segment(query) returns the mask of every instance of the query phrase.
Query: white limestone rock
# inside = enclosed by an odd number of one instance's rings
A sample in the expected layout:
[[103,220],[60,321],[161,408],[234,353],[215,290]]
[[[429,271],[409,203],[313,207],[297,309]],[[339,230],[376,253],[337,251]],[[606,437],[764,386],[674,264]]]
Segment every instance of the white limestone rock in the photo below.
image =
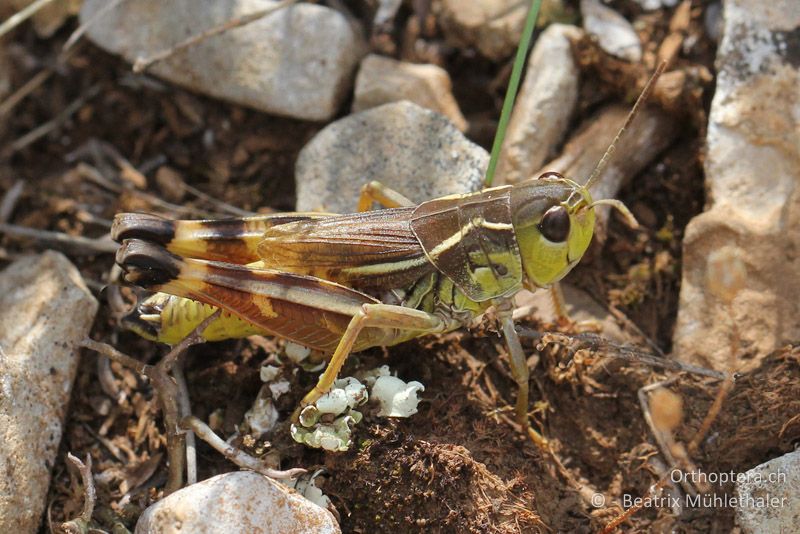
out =
[[135,530],[135,534],[212,534],[217,533],[238,534],[340,534],[340,529],[332,514],[284,485],[254,472],[240,471],[219,475],[187,487],[166,497],[149,507],[140,517]]
[[361,187],[369,181],[378,180],[416,202],[420,202],[444,195],[474,191],[481,188],[489,156],[483,148],[471,142],[445,117],[406,101],[376,107],[338,120],[320,131],[302,150],[296,163],[297,209],[301,211],[325,211],[337,213],[350,213],[356,210]]
[[637,64],[642,58],[642,48],[639,38],[630,22],[611,8],[604,5],[598,0],[581,0],[580,6],[583,17],[583,26],[586,32],[595,35],[599,45],[604,51],[621,59]]
[[353,111],[357,112],[392,102],[407,100],[420,106],[440,113],[448,117],[459,130],[463,131],[467,130],[467,123],[452,93],[452,84],[448,72],[438,66],[430,64],[417,64],[399,61],[372,53],[363,59],[356,80],[353,107]]
[[99,304],[87,288],[76,268],[60,253],[49,251],[39,255],[26,257],[15,262],[0,273],[0,443],[0,510],[0,532],[38,532],[50,481],[50,470],[55,462],[71,391],[79,360],[79,343],[88,335]]
[[516,49],[523,29],[529,3],[516,0],[441,0],[438,19],[448,41],[459,47],[474,46],[486,57],[493,60],[500,60],[511,56]]
[[736,490],[738,499],[736,513],[736,521],[744,534],[795,532],[800,524],[800,451],[795,451],[760,465],[741,475],[737,481]]
[[[800,53],[790,40],[800,26],[800,10],[794,0],[763,3],[740,0],[726,0],[724,7],[724,32],[717,56],[718,77],[709,119],[705,168],[709,202],[707,211],[693,219],[686,228],[680,301],[674,341],[674,354],[681,359],[720,369],[746,370],[758,365],[760,358],[786,343],[800,339],[800,163]],[[742,262],[746,271],[745,282],[730,304],[714,294],[707,273],[710,259],[724,247]],[[739,333],[736,354],[730,355],[734,322]]]
[[528,61],[525,78],[516,101],[505,139],[502,153],[496,174],[499,183],[515,183],[533,176],[551,155],[555,147],[562,140],[577,102],[579,86],[579,71],[571,50],[570,39],[579,39],[583,31],[573,26],[553,23],[538,38]]
[[[308,120],[323,121],[334,116],[351,88],[356,66],[367,49],[359,30],[338,11],[319,5],[300,3],[270,14],[256,21],[209,38],[153,65],[148,72],[198,92],[270,113]],[[186,39],[237,17],[255,12],[278,3],[271,0],[219,0],[212,2],[197,2],[193,0],[127,0],[95,21],[88,29],[87,36],[98,45],[132,62],[173,46]],[[81,12],[81,22],[87,22],[106,4],[107,0],[86,0]]]

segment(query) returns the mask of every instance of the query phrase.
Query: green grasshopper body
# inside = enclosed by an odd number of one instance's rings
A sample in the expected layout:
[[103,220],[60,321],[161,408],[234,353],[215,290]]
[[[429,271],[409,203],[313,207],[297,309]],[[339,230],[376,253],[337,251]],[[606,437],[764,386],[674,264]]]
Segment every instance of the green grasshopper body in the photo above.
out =
[[[578,262],[591,241],[594,225],[594,208],[587,188],[551,173],[543,178],[468,194],[435,199],[416,206],[390,208],[347,215],[313,214],[284,214],[225,221],[171,221],[144,214],[118,214],[112,236],[122,244],[117,256],[129,282],[161,293],[143,302],[127,320],[127,324],[147,337],[174,344],[220,307],[227,312],[207,327],[205,338],[211,340],[265,333],[279,336],[332,356],[329,368],[303,402],[310,403],[327,390],[348,353],[376,346],[390,346],[421,335],[450,331],[468,323],[492,305],[499,307],[518,383],[527,390],[527,368],[510,317],[510,298],[523,287],[544,287],[559,280]],[[527,411],[527,394],[523,405],[519,410]]]
[[[303,398],[302,405],[312,404],[330,388],[349,353],[377,346],[389,346],[423,335],[450,331],[466,324],[494,305],[509,350],[512,373],[519,388],[515,412],[522,427],[528,429],[527,417],[529,369],[512,318],[512,296],[523,288],[541,288],[557,282],[579,262],[593,237],[596,204],[610,204],[636,222],[621,202],[609,200],[592,201],[589,189],[613,153],[615,145],[665,66],[662,62],[643,91],[622,128],[584,186],[553,172],[521,183],[435,199],[417,205],[375,182],[364,187],[358,213],[348,215],[293,213],[220,221],[171,221],[144,214],[119,214],[115,219],[111,237],[122,243],[116,258],[129,282],[161,293],[143,302],[126,321],[132,329],[150,338],[170,343],[178,342],[219,308],[224,312],[204,330],[204,338],[214,340],[264,333],[279,336],[331,356],[329,364],[314,389]],[[388,209],[366,211],[372,200],[381,201]]]

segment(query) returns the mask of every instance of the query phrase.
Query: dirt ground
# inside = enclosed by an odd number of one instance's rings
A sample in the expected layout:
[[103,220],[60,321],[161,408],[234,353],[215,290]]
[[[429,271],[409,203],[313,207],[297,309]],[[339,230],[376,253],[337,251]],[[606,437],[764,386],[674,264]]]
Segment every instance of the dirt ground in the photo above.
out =
[[[280,454],[282,467],[325,468],[324,490],[340,513],[343,532],[599,532],[621,512],[620,507],[593,508],[586,497],[599,491],[611,501],[626,495],[646,497],[666,467],[639,408],[638,388],[674,376],[670,389],[683,398],[684,417],[676,432],[677,442],[690,443],[715,397],[720,382],[693,376],[668,374],[640,365],[526,341],[533,373],[531,406],[543,434],[552,442],[554,457],[544,454],[507,422],[516,393],[502,342],[487,320],[472,330],[413,341],[388,350],[375,349],[350,359],[344,374],[388,363],[403,379],[421,381],[426,387],[419,413],[407,420],[378,419],[369,408],[350,452],[334,454],[304,448],[290,440],[287,422],[262,439],[237,443],[254,454]],[[274,117],[193,94],[153,78],[132,75],[129,65],[84,41],[68,58],[59,57],[61,47],[75,26],[74,20],[50,39],[40,39],[26,26],[10,39],[13,87],[20,87],[42,68],[53,73],[0,124],[0,194],[21,180],[26,184],[10,220],[11,224],[93,238],[105,235],[115,212],[152,211],[182,217],[225,215],[219,201],[250,211],[291,210],[294,203],[293,163],[301,147],[324,125]],[[613,219],[604,246],[582,262],[569,279],[605,306],[628,318],[666,354],[670,351],[681,273],[681,243],[684,226],[704,206],[702,124],[713,92],[713,82],[692,90],[679,139],[619,195],[643,225],[636,231]],[[95,354],[85,353],[82,360],[48,502],[48,513],[54,524],[79,513],[83,497],[77,475],[65,467],[65,454],[92,455],[98,492],[96,519],[109,531],[117,520],[131,529],[142,510],[158,497],[166,479],[165,438],[153,390],[143,378],[113,363],[109,382]],[[800,440],[800,349],[789,347],[771,354],[760,367],[739,379],[691,460],[705,472],[741,472],[793,449]],[[219,433],[231,436],[260,389],[259,368],[283,342],[255,338],[193,347],[186,369],[195,416],[220,415]],[[489,148],[511,62],[493,63],[470,52],[446,47],[433,27],[428,52],[451,72],[456,97],[472,127],[467,136]],[[105,307],[98,315],[92,336],[146,362],[156,361],[167,350],[121,329],[104,296],[114,256],[69,245],[65,248]],[[639,76],[602,56],[589,44],[581,53],[584,80],[576,126],[607,101],[630,99],[630,81]],[[648,508],[634,513],[619,526],[624,531],[728,532],[734,526],[732,509],[687,510],[678,518],[667,508]],[[701,26],[705,5],[696,2],[690,29],[701,43],[679,59],[677,68],[702,67],[713,73],[714,45]],[[669,11],[643,16],[632,2],[613,2],[623,14],[642,20],[640,32],[651,54],[668,32]],[[292,390],[278,401],[281,414],[287,416],[316,379],[314,373],[292,373]],[[43,241],[1,237],[1,263],[53,245]],[[218,454],[201,444],[199,464],[203,478],[236,468]],[[35,141],[23,144],[25,134],[61,115],[63,119]],[[375,47],[390,50],[398,31],[375,40]],[[530,316],[522,325],[542,331],[555,329]],[[63,118],[63,109],[81,97],[75,114]],[[196,188],[214,200],[200,198],[184,185]],[[404,6],[398,27],[411,15]],[[732,491],[727,486],[713,488],[718,494]],[[92,179],[94,168],[107,180]]]

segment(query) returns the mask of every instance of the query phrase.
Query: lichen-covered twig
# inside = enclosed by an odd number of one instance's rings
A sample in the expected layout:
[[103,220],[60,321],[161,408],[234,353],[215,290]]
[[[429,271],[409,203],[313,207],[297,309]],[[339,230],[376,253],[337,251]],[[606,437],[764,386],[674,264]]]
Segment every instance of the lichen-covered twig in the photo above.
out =
[[91,470],[92,465],[91,456],[87,453],[85,463],[75,456],[68,452],[67,458],[79,471],[84,489],[84,503],[82,512],[80,516],[76,518],[61,524],[61,529],[65,532],[71,534],[81,534],[88,531],[94,510],[96,499],[96,492]]

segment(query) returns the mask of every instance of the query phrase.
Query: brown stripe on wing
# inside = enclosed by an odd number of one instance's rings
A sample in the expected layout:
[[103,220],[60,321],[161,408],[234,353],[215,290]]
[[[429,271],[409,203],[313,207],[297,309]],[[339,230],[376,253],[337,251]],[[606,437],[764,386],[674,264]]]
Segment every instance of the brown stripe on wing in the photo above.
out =
[[283,213],[232,219],[208,220],[171,220],[154,215],[134,213],[124,213],[116,215],[112,227],[112,238],[119,242],[128,239],[140,239],[160,244],[179,256],[243,264],[250,263],[258,260],[257,247],[265,231],[272,227],[294,222],[328,216],[323,214],[301,213]]
[[403,287],[434,271],[434,267],[427,262],[423,251],[409,224],[409,218],[414,208],[398,208],[294,222],[266,230],[258,251],[266,267],[315,276],[361,289],[391,289]]
[[[137,240],[123,242],[117,256],[117,261],[127,273],[126,280],[141,286],[217,306],[276,335],[324,352],[332,351],[355,313],[366,303],[377,303],[375,299],[349,288],[323,280],[288,273],[201,260],[180,258],[157,245]],[[388,341],[386,332],[378,329],[366,329],[359,338],[357,345],[358,350]]]

